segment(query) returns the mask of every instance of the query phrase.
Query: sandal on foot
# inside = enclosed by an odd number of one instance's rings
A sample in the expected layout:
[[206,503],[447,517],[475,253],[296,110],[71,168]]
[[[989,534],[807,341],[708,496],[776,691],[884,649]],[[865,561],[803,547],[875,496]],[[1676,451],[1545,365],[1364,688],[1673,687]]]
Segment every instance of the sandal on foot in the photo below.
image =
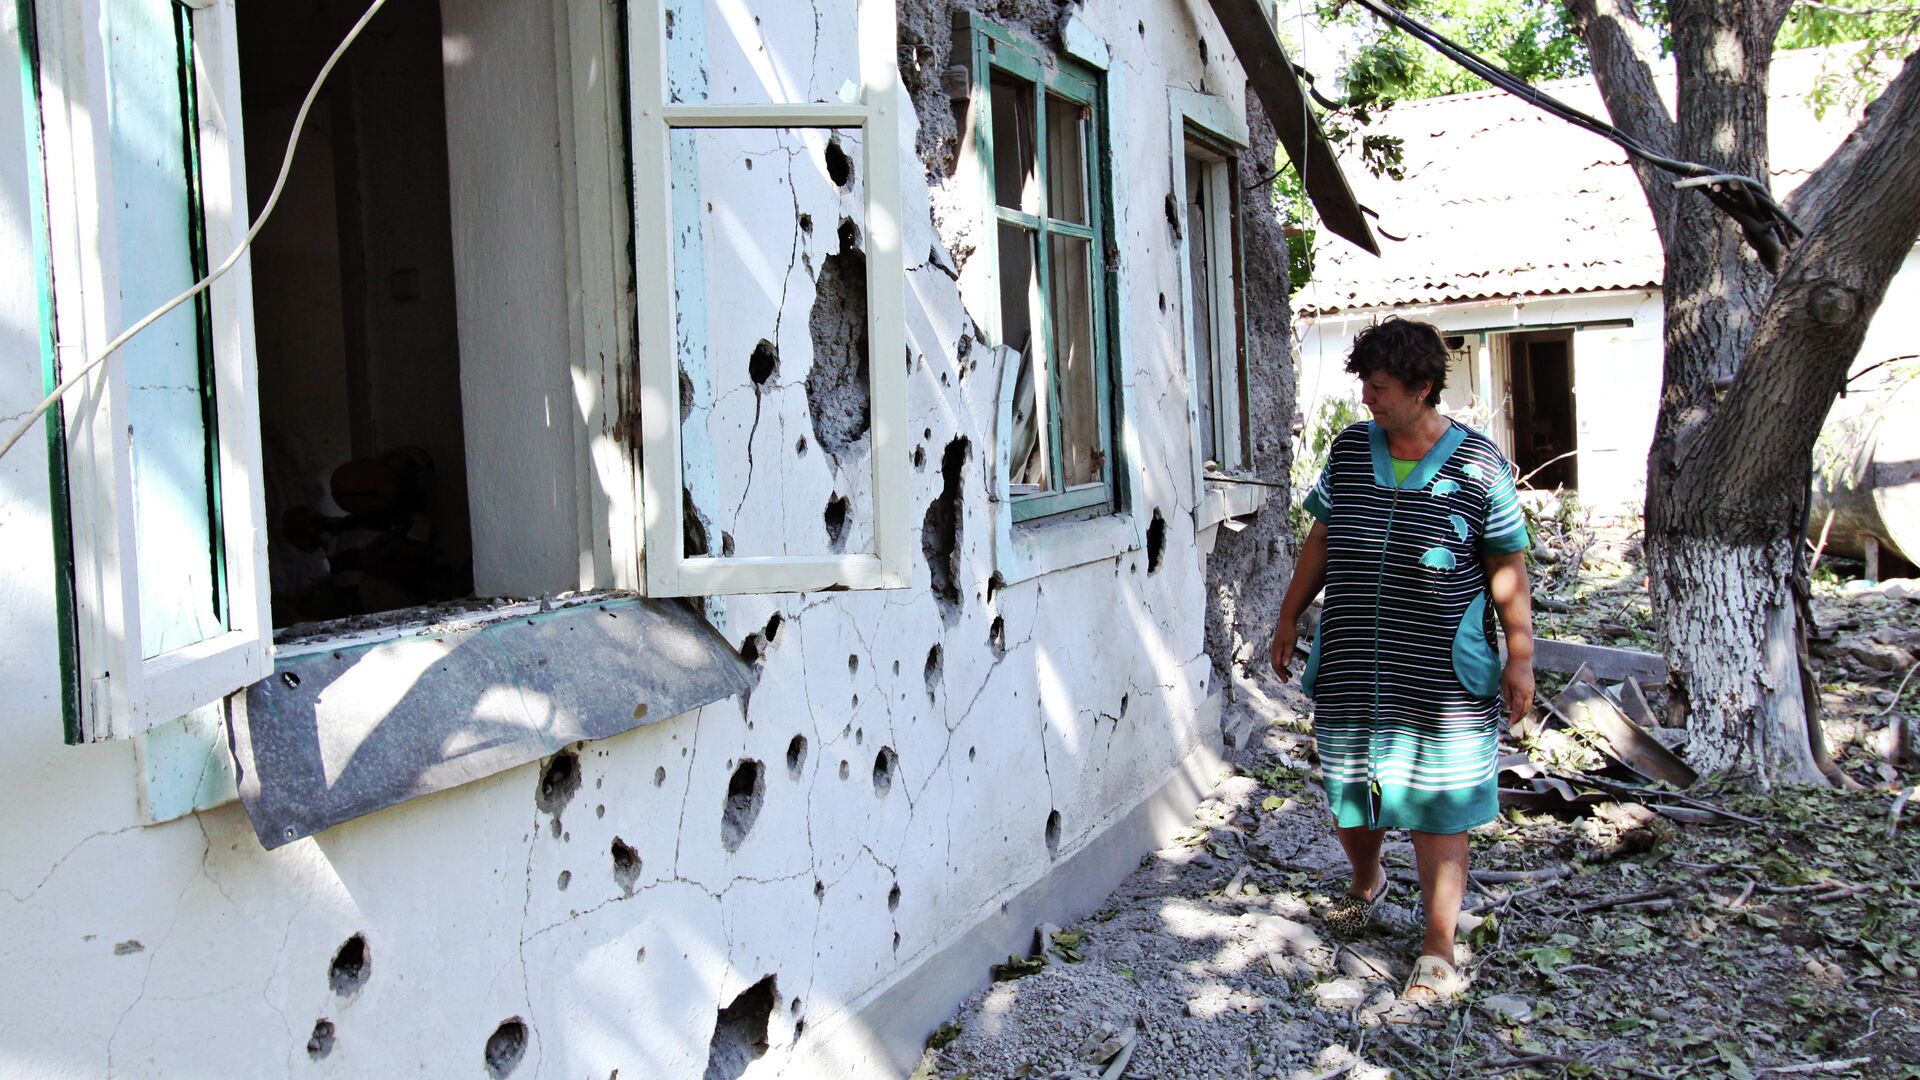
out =
[[1377,906],[1388,890],[1391,882],[1383,880],[1380,886],[1370,896],[1364,897],[1347,893],[1337,900],[1328,908],[1323,920],[1335,938],[1349,939],[1359,936],[1367,927]]
[[[1466,989],[1467,981],[1452,964],[1439,956],[1421,955],[1417,960],[1411,976],[1401,994],[1401,999],[1419,1004],[1443,1005],[1452,1002]],[[1416,990],[1425,992],[1416,995]]]

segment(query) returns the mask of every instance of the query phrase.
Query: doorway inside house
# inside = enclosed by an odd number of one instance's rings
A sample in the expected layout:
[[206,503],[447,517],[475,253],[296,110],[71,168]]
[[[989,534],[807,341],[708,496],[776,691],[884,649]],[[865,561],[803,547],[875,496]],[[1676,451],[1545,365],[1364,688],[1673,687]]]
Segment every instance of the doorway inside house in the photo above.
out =
[[[473,583],[455,301],[439,7],[431,2],[386,6],[333,73],[310,114],[278,209],[251,249],[272,612],[276,628],[388,611],[470,595]],[[238,19],[250,210],[256,215],[272,188],[300,102],[326,57],[365,7],[361,0],[276,0],[240,5]]]
[[1513,459],[1523,477],[1533,474],[1528,485],[1538,489],[1577,489],[1576,418],[1573,384],[1572,332],[1566,329],[1509,334],[1507,351]]

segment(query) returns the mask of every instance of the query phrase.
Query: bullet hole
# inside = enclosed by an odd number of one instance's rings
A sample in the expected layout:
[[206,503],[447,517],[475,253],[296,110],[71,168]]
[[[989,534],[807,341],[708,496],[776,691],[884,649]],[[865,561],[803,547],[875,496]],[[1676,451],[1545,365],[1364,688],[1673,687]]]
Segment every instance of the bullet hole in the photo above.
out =
[[862,237],[860,228],[851,217],[843,217],[836,231],[836,239],[840,253],[859,252],[862,248]]
[[571,872],[567,870],[562,870],[557,877],[556,883],[558,891],[566,891],[570,883],[571,877]]
[[794,1039],[796,1042],[804,1035],[807,1025],[805,1019],[800,1019],[795,1022],[793,1030]]
[[996,616],[990,626],[989,643],[992,654],[997,659],[1003,658],[1007,652],[1006,645],[1005,624],[1004,617]]
[[663,767],[656,767],[653,780],[654,786],[659,787],[663,786],[666,778],[666,771]]
[[814,226],[812,214],[803,212],[799,216],[798,223],[802,232],[811,235]]
[[774,374],[778,367],[779,359],[777,348],[770,341],[762,339],[755,346],[750,356],[748,373],[752,381],[757,385],[764,385]]
[[889,793],[898,762],[898,756],[891,747],[882,747],[874,760],[872,779],[876,796],[883,797]]
[[805,457],[808,451],[808,441],[803,435],[796,440],[795,451],[797,457]]
[[901,662],[897,659],[893,661],[892,668],[892,674],[897,677],[900,673],[901,669]]
[[678,376],[680,417],[683,422],[689,418],[693,409],[695,392],[694,384],[691,378],[685,371],[681,371]]
[[598,819],[604,819],[606,809],[604,804],[598,804],[595,809],[596,817]]
[[329,986],[336,995],[350,997],[363,986],[370,974],[370,953],[364,935],[356,934],[346,940],[334,955],[329,971]]
[[721,551],[723,556],[730,557],[734,555],[735,549],[735,540],[733,534],[728,531],[723,531],[722,536]]
[[839,764],[839,778],[844,781],[850,778],[850,764],[847,760],[842,759]]
[[971,442],[964,436],[959,436],[948,442],[942,457],[942,491],[930,504],[923,519],[922,538],[923,553],[929,568],[931,589],[945,621],[957,620],[962,592],[959,582],[960,552],[963,530],[962,480]]
[[492,1080],[501,1080],[511,1074],[520,1062],[526,1050],[528,1034],[528,1029],[524,1021],[516,1016],[501,1023],[486,1042],[484,1060],[487,1073]]
[[900,903],[902,892],[901,888],[897,882],[891,888],[889,892],[887,901],[889,913],[897,911]]
[[896,953],[899,951],[902,940],[901,934],[896,930],[892,936],[892,950]]
[[332,1051],[335,1040],[335,1025],[325,1018],[316,1021],[306,1047],[307,1053],[312,1060],[318,1061],[327,1057]]
[[931,427],[923,428],[923,440],[930,440],[932,437]]
[[843,553],[846,546],[848,512],[850,505],[849,499],[836,493],[830,497],[826,505],[823,517],[830,551],[834,553]]
[[816,282],[816,297],[808,317],[814,359],[805,384],[815,442],[837,459],[867,435],[870,427],[870,407],[867,323],[867,270],[865,257],[856,246],[845,242],[848,226],[843,227],[841,251],[826,257]]
[[968,750],[968,758],[970,762],[974,761],[977,756],[977,748],[970,746]]
[[611,853],[613,873],[616,882],[627,896],[633,895],[635,884],[642,869],[642,861],[636,850],[617,835],[611,843]]
[[802,998],[796,997],[790,1002],[790,1013],[796,1016],[800,1013],[802,1006]]
[[645,947],[640,947],[636,953],[636,963],[644,963],[646,959],[646,953],[647,951]]
[[1128,711],[1130,704],[1130,694],[1123,694],[1119,706],[1119,717],[1124,719]]
[[924,667],[925,686],[930,700],[935,699],[943,679],[944,660],[942,646],[937,643],[930,648]]
[[1061,836],[1061,814],[1056,810],[1052,810],[1047,817],[1045,827],[1045,841],[1048,853],[1050,858],[1057,858]]
[[541,771],[536,796],[536,808],[551,816],[552,835],[557,838],[561,833],[561,814],[581,786],[581,775],[576,752],[564,749],[550,758]]
[[1002,575],[996,571],[988,579],[986,591],[986,603],[991,604],[995,602],[998,592],[1004,589],[1006,583]]
[[926,462],[926,455],[924,447],[917,445],[913,451],[911,461],[916,471],[924,471]]
[[824,159],[828,177],[836,187],[846,188],[852,180],[854,170],[852,162],[842,146],[839,138],[835,136],[829,140],[824,152]]
[[1160,312],[1164,314],[1167,310],[1167,299],[1163,292],[1158,295],[1158,304]]
[[[753,167],[753,160],[750,156],[744,159],[745,167],[747,171],[752,171]],[[1203,64],[1204,62],[1204,45],[1203,47]]]
[[784,623],[784,616],[776,611],[762,630],[748,635],[741,645],[739,651],[743,660],[757,670],[765,665],[767,656],[772,647],[776,644]]
[[736,851],[750,831],[760,811],[764,798],[764,770],[760,762],[748,758],[742,761],[735,770],[730,780],[723,808],[721,835],[723,846],[727,852]]
[[1147,557],[1149,574],[1157,573],[1163,559],[1166,536],[1166,523],[1159,509],[1155,508],[1147,532]]
[[1204,39],[1200,39],[1197,43],[1198,45],[1200,62],[1203,67],[1207,65],[1209,61],[1209,56],[1207,46]]
[[683,536],[685,555],[689,557],[706,556],[710,550],[708,539],[709,533],[709,521],[695,503],[691,490],[683,486]]
[[850,654],[848,658],[848,670],[850,676],[856,675],[859,668],[859,658],[857,654]]
[[857,745],[863,744],[864,738],[864,728],[860,728],[855,731],[854,736]]
[[301,683],[301,679],[297,673],[291,671],[281,672],[281,680],[288,689],[297,689]]
[[786,754],[786,766],[791,778],[796,780],[801,779],[808,752],[808,742],[804,735],[796,734],[790,742]]
[[145,946],[138,939],[131,939],[117,943],[112,951],[115,956],[124,956],[136,954],[144,951]]
[[769,975],[750,987],[719,1011],[707,1058],[704,1080],[738,1080],[753,1062],[764,1056],[769,1047],[767,1032],[769,1019],[778,1001],[774,975]]
[[776,643],[783,629],[785,619],[782,613],[776,611],[771,614],[763,632],[765,637],[769,643]]

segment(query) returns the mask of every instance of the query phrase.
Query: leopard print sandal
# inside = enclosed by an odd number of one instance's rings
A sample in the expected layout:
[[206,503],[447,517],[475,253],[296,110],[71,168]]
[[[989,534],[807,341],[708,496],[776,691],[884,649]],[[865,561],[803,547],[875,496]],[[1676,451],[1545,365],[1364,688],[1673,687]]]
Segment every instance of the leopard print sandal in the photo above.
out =
[[1390,887],[1390,881],[1383,881],[1370,897],[1362,897],[1351,894],[1344,894],[1329,907],[1322,919],[1333,936],[1339,939],[1352,939],[1361,936],[1371,923],[1374,911]]

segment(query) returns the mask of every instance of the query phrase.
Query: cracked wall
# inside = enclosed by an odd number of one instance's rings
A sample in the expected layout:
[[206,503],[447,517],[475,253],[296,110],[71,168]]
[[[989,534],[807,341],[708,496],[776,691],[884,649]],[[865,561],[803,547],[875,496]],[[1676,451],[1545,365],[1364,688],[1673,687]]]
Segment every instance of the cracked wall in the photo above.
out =
[[[139,764],[129,743],[61,746],[49,505],[43,448],[29,445],[0,463],[0,540],[21,557],[0,578],[10,621],[0,689],[19,715],[0,732],[0,775],[13,827],[0,858],[0,964],[36,975],[0,989],[0,1072],[36,1075],[446,1075],[702,1077],[743,1063],[744,1075],[880,1074],[863,1008],[1099,837],[1207,741],[1202,706],[1219,685],[1217,641],[1254,640],[1258,594],[1278,563],[1254,538],[1285,529],[1275,509],[1203,557],[1196,537],[1176,258],[1166,224],[1168,88],[1207,90],[1238,106],[1243,87],[1204,8],[1156,0],[1145,10],[1095,2],[1077,15],[1111,50],[1119,208],[1123,372],[1134,400],[1143,520],[1160,517],[1153,567],[1144,546],[1017,582],[997,577],[991,481],[998,351],[984,347],[962,293],[974,214],[945,83],[951,9],[927,0],[904,0],[901,66],[912,99],[902,123],[908,342],[908,363],[909,522],[922,529],[907,590],[728,597],[711,603],[731,640],[753,654],[753,693],[390,809],[264,853],[237,805],[146,828],[134,810]],[[707,549],[749,555],[871,550],[870,437],[837,406],[838,437],[821,430],[809,380],[858,366],[849,318],[816,332],[822,296],[845,296],[846,221],[859,230],[865,168],[852,133],[837,133],[852,170],[830,160],[831,133],[708,132],[676,142],[675,242],[699,305],[679,310],[687,503]],[[853,71],[848,1],[756,3],[744,24],[705,4],[676,3],[669,64],[676,100],[830,99]],[[0,323],[0,413],[19,412],[40,382],[27,309]],[[1285,368],[1285,308],[1279,294],[1249,290],[1256,368]],[[1066,9],[1052,3],[982,2],[978,10],[1057,49]],[[512,55],[479,54],[472,64],[553,64],[552,11],[538,10]],[[1279,265],[1277,235],[1249,229],[1249,278]],[[1285,423],[1255,431],[1256,461],[1284,470]],[[565,298],[545,290],[525,302],[546,304],[532,327],[564,325]],[[521,101],[501,101],[497,123],[552,126]],[[1256,386],[1255,415],[1272,417],[1289,394]],[[503,250],[497,280],[545,271]],[[566,356],[564,333],[526,356]]]

